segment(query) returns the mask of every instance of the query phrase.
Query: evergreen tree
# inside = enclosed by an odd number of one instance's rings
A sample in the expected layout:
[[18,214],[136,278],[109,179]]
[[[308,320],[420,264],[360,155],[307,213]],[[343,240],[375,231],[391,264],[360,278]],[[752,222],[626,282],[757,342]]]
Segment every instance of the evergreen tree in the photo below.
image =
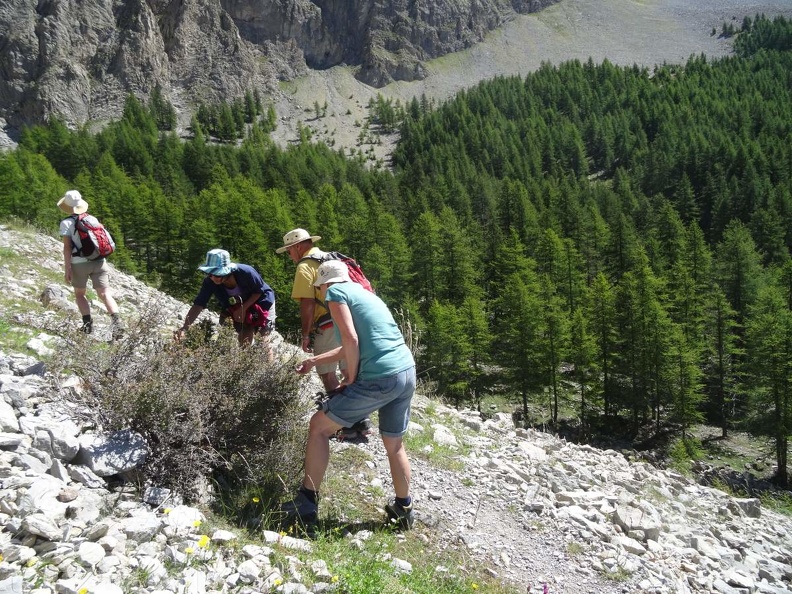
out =
[[543,273],[540,277],[540,287],[541,317],[540,322],[538,352],[544,383],[549,386],[552,399],[550,409],[553,426],[558,426],[559,403],[560,396],[559,375],[561,362],[566,354],[566,347],[568,343],[568,326],[567,319],[564,313],[564,301],[557,293],[555,285],[549,275]]
[[781,290],[776,285],[767,285],[760,290],[754,305],[750,308],[746,326],[746,338],[749,365],[746,370],[746,381],[751,389],[757,414],[768,417],[767,432],[775,438],[777,470],[776,481],[783,487],[788,486],[787,459],[789,436],[792,432],[792,313]]
[[722,437],[727,437],[731,421],[734,415],[734,408],[737,397],[737,387],[739,382],[738,369],[742,353],[738,346],[738,337],[736,333],[736,314],[722,290],[716,287],[708,301],[707,332],[708,351],[704,366],[705,383],[709,397],[709,407],[714,420],[721,429]]
[[574,376],[579,396],[579,414],[583,436],[587,435],[590,423],[590,412],[596,409],[597,403],[589,398],[592,388],[592,380],[597,370],[595,363],[596,351],[596,337],[590,332],[589,323],[582,307],[577,307],[573,313],[569,328],[569,341],[568,354],[569,360],[574,366]]
[[747,228],[741,222],[735,221],[728,225],[725,231],[723,240],[716,250],[717,257],[715,267],[716,279],[736,313],[738,322],[742,322],[745,318],[747,310],[754,301],[762,282],[763,275],[760,255],[755,248],[755,244]]
[[678,325],[671,325],[671,331],[668,337],[668,384],[671,388],[672,392],[671,402],[673,411],[671,419],[680,424],[681,430],[681,436],[683,440],[689,438],[689,430],[692,425],[701,421],[703,417],[700,410],[699,405],[703,398],[701,378],[702,374],[699,364],[699,355],[696,348],[691,348],[683,331]]
[[472,346],[466,333],[462,331],[464,320],[462,312],[455,306],[434,301],[430,307],[427,316],[427,333],[432,339],[426,342],[425,365],[431,376],[437,383],[439,393],[451,398],[457,408],[461,407],[470,388],[468,371],[472,355]]
[[500,298],[496,301],[494,310],[495,330],[500,339],[497,351],[498,359],[503,367],[509,386],[519,395],[524,421],[530,417],[528,407],[531,394],[541,393],[547,378],[543,357],[541,338],[542,308],[539,283],[532,263],[527,261],[522,263],[523,272],[512,274],[505,279]]

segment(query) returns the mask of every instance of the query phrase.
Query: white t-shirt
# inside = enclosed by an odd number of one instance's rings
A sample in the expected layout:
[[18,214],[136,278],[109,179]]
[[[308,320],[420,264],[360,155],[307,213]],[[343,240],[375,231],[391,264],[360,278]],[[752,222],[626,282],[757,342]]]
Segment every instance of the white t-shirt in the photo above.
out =
[[[60,222],[59,233],[62,238],[67,236],[71,238],[72,242],[78,249],[82,247],[78,237],[74,235],[75,218],[69,217],[64,219]],[[72,264],[82,263],[90,261],[87,258],[75,255],[72,252]]]

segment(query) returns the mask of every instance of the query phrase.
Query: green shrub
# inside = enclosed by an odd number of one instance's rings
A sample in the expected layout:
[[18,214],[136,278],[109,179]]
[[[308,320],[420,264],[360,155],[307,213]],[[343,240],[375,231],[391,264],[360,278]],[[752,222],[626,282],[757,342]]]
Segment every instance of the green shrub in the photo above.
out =
[[671,466],[676,470],[684,474],[689,475],[691,471],[690,465],[690,461],[701,459],[703,455],[703,451],[698,440],[691,438],[680,438],[673,442],[669,451],[669,455],[671,462]]
[[170,338],[157,337],[150,329],[161,327],[153,314],[146,314],[140,322],[130,327],[124,339],[107,345],[82,336],[64,337],[74,342],[64,363],[86,382],[80,399],[103,430],[110,431],[129,427],[144,435],[151,451],[142,470],[144,478],[158,485],[174,488],[189,500],[196,492],[197,483],[211,476],[221,488],[245,488],[254,485],[275,500],[295,481],[302,468],[307,425],[304,419],[309,404],[298,397],[299,379],[293,372],[294,360],[268,362],[267,346],[259,343],[247,348],[239,348],[233,329],[222,327],[216,337],[208,338],[204,328],[193,327],[184,341],[175,344]]

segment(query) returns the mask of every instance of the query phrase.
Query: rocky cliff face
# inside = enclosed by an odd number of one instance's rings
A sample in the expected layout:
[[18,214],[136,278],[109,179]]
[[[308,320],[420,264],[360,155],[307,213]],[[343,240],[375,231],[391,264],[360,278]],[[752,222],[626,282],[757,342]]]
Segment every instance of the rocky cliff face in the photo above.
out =
[[117,116],[128,92],[145,99],[157,84],[178,108],[188,110],[198,102],[239,96],[254,86],[266,94],[277,93],[277,80],[293,78],[307,67],[321,69],[343,63],[359,66],[358,78],[369,85],[381,86],[395,80],[414,80],[424,77],[423,61],[471,46],[517,13],[538,10],[556,0],[475,0],[469,3],[452,0],[71,0],[4,0],[0,5],[0,116],[11,130],[57,115],[73,125]]

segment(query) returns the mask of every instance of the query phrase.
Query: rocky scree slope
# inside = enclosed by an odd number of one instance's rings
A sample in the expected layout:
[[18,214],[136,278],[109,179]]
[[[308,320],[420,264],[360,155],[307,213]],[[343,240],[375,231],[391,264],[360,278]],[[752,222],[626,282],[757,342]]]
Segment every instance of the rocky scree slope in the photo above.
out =
[[[453,549],[521,592],[549,591],[569,594],[634,592],[671,593],[717,592],[735,594],[792,592],[792,519],[763,508],[759,500],[735,498],[673,472],[630,461],[617,452],[566,443],[552,435],[513,427],[510,417],[500,414],[485,422],[475,411],[456,411],[418,397],[409,432],[426,437],[424,451],[412,452],[414,496],[419,519],[408,537],[433,548]],[[222,592],[321,592],[333,590],[332,561],[312,555],[312,542],[265,531],[253,543],[234,545],[244,535],[230,530],[207,530],[202,509],[179,504],[178,497],[154,488],[141,493],[109,483],[110,477],[132,470],[145,453],[145,444],[128,431],[113,435],[96,434],[74,420],[70,395],[81,387],[79,377],[52,377],[43,359],[57,356],[58,340],[32,329],[31,304],[43,298],[47,312],[69,307],[72,295],[61,283],[60,244],[53,238],[0,226],[0,289],[3,320],[13,332],[27,333],[26,353],[0,352],[0,592],[28,592],[38,594],[92,592],[110,594],[132,591],[148,594]],[[174,328],[188,306],[167,298],[132,278],[113,270],[112,281],[125,316],[133,317],[153,298],[171,312]],[[390,492],[387,464],[379,439],[360,446],[334,443],[334,450],[360,447],[369,462],[345,482],[365,501],[377,487]],[[457,460],[463,471],[442,470],[426,461],[425,453],[441,449]],[[364,546],[370,532],[353,530],[348,535],[350,548]],[[405,560],[393,559],[394,571],[411,571]],[[437,567],[435,571],[464,572],[466,567]],[[97,333],[104,330],[103,317],[98,316]],[[331,495],[321,505],[334,505]]]

